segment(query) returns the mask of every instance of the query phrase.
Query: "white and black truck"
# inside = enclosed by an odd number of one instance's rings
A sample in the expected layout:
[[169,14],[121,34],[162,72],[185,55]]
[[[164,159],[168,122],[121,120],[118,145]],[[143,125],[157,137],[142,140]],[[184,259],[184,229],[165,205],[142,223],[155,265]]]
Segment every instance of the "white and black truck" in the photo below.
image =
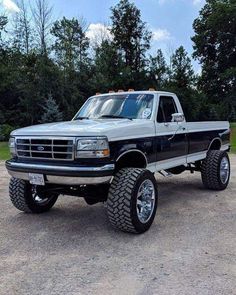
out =
[[43,124],[19,129],[12,132],[9,143],[12,158],[6,162],[6,167],[11,177],[9,188],[10,198],[14,206],[23,212],[40,213],[50,210],[55,203],[59,195],[71,195],[84,198],[89,205],[105,201],[108,217],[113,226],[127,232],[142,233],[148,230],[152,223],[156,213],[158,201],[158,186],[154,175],[157,171],[164,175],[177,174],[187,171],[200,171],[203,184],[207,189],[223,190],[227,187],[230,177],[230,161],[227,153],[230,149],[230,132],[229,123],[225,121],[203,122],[186,122],[181,105],[176,95],[168,92],[152,91],[132,91],[125,92],[120,91],[115,93],[99,94],[89,98],[71,121]]

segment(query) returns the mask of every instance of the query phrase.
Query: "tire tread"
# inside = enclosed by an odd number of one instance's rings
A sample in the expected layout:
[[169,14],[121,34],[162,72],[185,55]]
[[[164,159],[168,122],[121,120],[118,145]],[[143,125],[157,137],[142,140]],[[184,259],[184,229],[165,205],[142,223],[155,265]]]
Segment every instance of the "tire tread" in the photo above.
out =
[[107,202],[107,213],[110,223],[111,221],[112,226],[126,232],[134,233],[138,233],[138,232],[132,222],[131,211],[131,205],[132,191],[134,187],[139,176],[143,173],[144,169],[134,168],[123,168],[115,175],[109,191]]
[[225,189],[228,183],[225,185],[222,184],[220,179],[219,176],[219,167],[222,157],[226,156],[228,157],[227,153],[223,151],[217,150],[210,150],[207,154],[207,156],[202,163],[201,170],[202,181],[205,187],[212,190],[221,190]]
[[25,181],[20,179],[14,178],[12,177],[10,181],[9,187],[9,191],[10,199],[14,206],[19,210],[27,213],[31,213],[32,212],[29,207],[26,201],[25,194]]

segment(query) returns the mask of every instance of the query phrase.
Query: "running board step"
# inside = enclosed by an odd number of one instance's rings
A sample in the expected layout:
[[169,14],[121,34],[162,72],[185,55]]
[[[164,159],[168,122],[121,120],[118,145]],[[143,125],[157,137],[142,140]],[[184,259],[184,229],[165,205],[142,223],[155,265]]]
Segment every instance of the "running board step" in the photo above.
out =
[[162,170],[158,172],[160,173],[160,174],[165,177],[172,177],[173,176],[172,173],[169,172],[165,170]]

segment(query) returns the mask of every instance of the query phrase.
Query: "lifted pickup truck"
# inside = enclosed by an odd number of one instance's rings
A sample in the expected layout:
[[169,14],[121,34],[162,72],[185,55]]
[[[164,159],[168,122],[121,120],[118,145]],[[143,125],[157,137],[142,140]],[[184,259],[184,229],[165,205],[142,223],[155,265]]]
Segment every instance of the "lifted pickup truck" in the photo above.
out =
[[9,192],[12,203],[17,208],[25,212],[40,213],[47,211],[54,205],[59,195],[71,195],[81,197],[90,205],[100,202],[105,202],[109,220],[113,226],[127,232],[142,233],[149,229],[154,219],[158,201],[158,194],[157,183],[153,173],[159,172],[164,175],[178,174],[188,170],[192,172],[197,171],[201,172],[203,184],[207,189],[222,190],[227,187],[230,177],[230,162],[227,152],[230,148],[229,142],[230,131],[228,122],[186,122],[181,105],[176,95],[172,93],[156,91],[129,91],[116,93],[100,94],[89,98],[71,121],[65,122],[45,124],[19,129],[12,132],[9,144],[12,157],[6,164],[8,171],[11,176]]

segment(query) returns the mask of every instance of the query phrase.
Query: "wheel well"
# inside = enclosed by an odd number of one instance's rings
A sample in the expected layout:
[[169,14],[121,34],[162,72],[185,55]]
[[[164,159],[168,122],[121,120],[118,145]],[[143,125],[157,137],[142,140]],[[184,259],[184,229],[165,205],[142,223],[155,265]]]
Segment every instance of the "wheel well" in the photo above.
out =
[[137,150],[138,151],[132,151],[126,152],[120,156],[117,160],[115,167],[116,167],[116,170],[121,170],[119,169],[129,167],[138,168],[146,168],[147,164],[147,160],[145,155],[142,152]]
[[208,150],[220,150],[221,146],[221,140],[218,138],[214,139],[210,144]]

